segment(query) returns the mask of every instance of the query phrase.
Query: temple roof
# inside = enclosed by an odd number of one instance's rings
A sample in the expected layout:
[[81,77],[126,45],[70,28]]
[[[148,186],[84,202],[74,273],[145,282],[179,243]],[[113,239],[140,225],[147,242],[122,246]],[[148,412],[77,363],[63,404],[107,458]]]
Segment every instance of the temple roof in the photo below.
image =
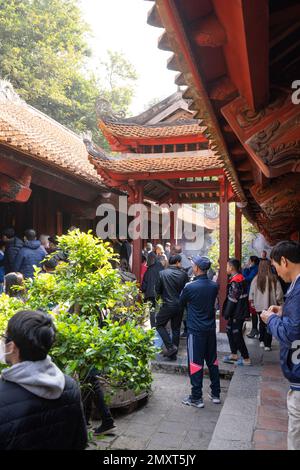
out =
[[189,102],[183,98],[183,93],[180,91],[177,92],[151,107],[150,109],[136,116],[128,118],[124,118],[124,113],[114,113],[109,102],[104,99],[98,99],[96,107],[99,127],[110,145],[113,151],[130,152],[137,153],[141,152],[141,146],[146,145],[184,144],[202,142],[208,142],[206,131],[206,127],[200,125],[201,120],[193,119],[194,113],[188,109]]
[[163,155],[139,155],[126,157],[122,156],[108,159],[98,158],[91,156],[91,160],[98,169],[108,170],[114,173],[128,174],[135,173],[147,173],[156,174],[169,172],[171,177],[173,172],[195,172],[216,171],[216,174],[225,166],[217,155],[211,150],[204,150],[196,152],[186,152],[184,155],[176,153]]
[[102,180],[88,158],[88,153],[81,137],[77,135],[65,127],[41,112],[22,101],[14,91],[11,85],[7,82],[2,81],[0,84],[0,144],[8,148],[55,167],[87,182],[102,186]]
[[158,138],[163,140],[164,138],[197,136],[198,136],[201,141],[202,134],[206,129],[204,126],[200,127],[198,121],[194,120],[186,120],[163,123],[158,123],[154,125],[141,125],[127,121],[119,122],[110,121],[109,119],[104,120],[99,123],[101,129],[112,134],[116,137],[126,137],[136,139],[147,139]]

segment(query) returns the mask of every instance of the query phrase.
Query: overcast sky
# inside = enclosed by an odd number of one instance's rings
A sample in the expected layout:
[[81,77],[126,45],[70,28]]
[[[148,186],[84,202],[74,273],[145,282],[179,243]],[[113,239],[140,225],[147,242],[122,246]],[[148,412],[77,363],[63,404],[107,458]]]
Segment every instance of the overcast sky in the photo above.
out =
[[139,76],[136,88],[136,94],[130,111],[134,114],[142,112],[150,101],[156,98],[165,98],[177,90],[174,81],[176,73],[167,70],[167,60],[171,53],[162,51],[157,48],[157,40],[164,30],[147,25],[147,13],[154,3],[142,0],[81,0],[82,8],[86,20],[91,26],[93,33],[91,44],[95,64],[100,60],[105,59],[105,52],[110,49],[124,53],[126,57],[134,66]]

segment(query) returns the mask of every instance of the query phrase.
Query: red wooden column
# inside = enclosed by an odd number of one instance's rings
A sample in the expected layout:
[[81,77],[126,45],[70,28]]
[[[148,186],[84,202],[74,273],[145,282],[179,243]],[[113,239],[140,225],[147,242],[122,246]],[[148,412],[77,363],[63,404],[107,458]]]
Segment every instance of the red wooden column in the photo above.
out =
[[[143,246],[143,240],[141,236],[135,240],[133,240],[132,245],[133,250],[132,259],[132,271],[135,275],[138,283],[141,279],[141,258]],[[129,196],[128,203],[131,204],[133,203],[138,204],[143,204],[144,190],[142,182],[136,182],[134,181],[131,187],[131,191],[128,192]],[[140,227],[140,232],[142,235],[142,227]]]
[[228,191],[228,183],[225,177],[221,177],[220,180],[220,267],[219,278],[220,290],[219,294],[220,306],[220,332],[225,332],[226,330],[227,321],[222,317],[222,307],[227,295],[227,284],[228,280],[227,275],[227,264],[229,256],[229,214]]
[[242,255],[242,210],[235,203],[235,258],[236,258],[241,261]]

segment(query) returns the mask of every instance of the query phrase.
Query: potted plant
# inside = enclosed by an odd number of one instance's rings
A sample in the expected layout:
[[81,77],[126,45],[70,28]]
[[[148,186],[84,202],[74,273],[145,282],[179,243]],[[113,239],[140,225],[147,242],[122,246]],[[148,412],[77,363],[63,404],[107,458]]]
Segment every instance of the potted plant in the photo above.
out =
[[139,293],[136,283],[132,282],[123,283],[118,270],[113,268],[110,261],[118,259],[109,244],[102,241],[92,235],[75,230],[59,238],[58,249],[66,254],[69,262],[60,262],[52,274],[40,274],[40,270],[36,269],[34,279],[26,281],[26,301],[17,305],[6,296],[0,296],[0,327],[5,325],[12,313],[20,309],[43,309],[54,315],[54,320],[57,330],[57,339],[51,355],[56,363],[66,373],[77,377],[83,388],[89,371],[94,367],[100,371],[100,379],[112,406],[133,401],[149,392],[152,380],[150,363],[157,350],[153,347],[153,330],[146,331],[143,326],[148,313],[148,306],[139,302]]

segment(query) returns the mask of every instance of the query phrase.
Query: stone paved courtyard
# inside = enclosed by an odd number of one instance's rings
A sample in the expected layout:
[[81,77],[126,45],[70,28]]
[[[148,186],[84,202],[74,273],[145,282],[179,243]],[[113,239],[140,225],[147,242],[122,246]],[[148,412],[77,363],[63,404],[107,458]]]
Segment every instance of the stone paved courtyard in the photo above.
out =
[[[117,427],[114,435],[93,438],[90,449],[123,449],[136,450],[140,449],[157,450],[201,450],[207,449],[223,405],[213,405],[206,395],[210,391],[208,379],[204,379],[204,393],[205,409],[199,409],[185,406],[181,404],[181,399],[190,392],[189,378],[185,375],[167,374],[155,372],[154,375],[153,392],[147,404],[129,415],[116,414],[116,423]],[[228,380],[221,380],[222,400],[224,402],[229,384]],[[93,426],[99,424],[95,422]]]

